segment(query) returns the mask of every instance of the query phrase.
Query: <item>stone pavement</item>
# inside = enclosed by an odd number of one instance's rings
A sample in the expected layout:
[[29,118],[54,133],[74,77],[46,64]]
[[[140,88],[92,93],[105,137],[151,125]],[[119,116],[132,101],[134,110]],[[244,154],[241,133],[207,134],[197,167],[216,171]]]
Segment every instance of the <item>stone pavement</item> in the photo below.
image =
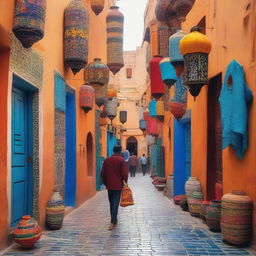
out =
[[143,177],[140,173],[134,178],[130,178],[129,183],[134,195],[135,205],[124,208],[119,207],[119,222],[117,227],[112,231],[107,230],[109,222],[109,211],[106,191],[100,192],[93,198],[74,211],[65,218],[63,229],[56,231],[45,231],[43,236],[34,249],[28,250],[22,250],[19,246],[14,245],[2,255],[45,256],[71,255],[76,256],[80,255],[87,256],[110,256],[122,255],[129,256],[142,255],[140,256],[185,255],[195,256],[202,255],[227,255],[231,256],[244,255],[256,255],[248,249],[241,249],[224,244],[221,238],[221,234],[210,232],[205,224],[198,218],[191,217],[189,213],[183,211],[163,196],[162,192],[157,191],[151,183],[149,176]]

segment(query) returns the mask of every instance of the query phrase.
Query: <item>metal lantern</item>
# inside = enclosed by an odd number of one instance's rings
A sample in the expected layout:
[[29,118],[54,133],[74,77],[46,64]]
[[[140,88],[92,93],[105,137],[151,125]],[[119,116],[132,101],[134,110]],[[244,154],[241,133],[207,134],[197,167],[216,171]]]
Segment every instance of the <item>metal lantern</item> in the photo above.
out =
[[158,100],[156,104],[156,115],[158,119],[162,121],[164,118],[164,102],[162,100]]
[[189,12],[192,8],[194,4],[195,0],[175,0],[172,6],[173,10],[177,13],[178,16],[180,21],[183,22],[186,20],[186,17]]
[[96,15],[98,15],[103,11],[105,3],[105,0],[90,0],[91,4],[91,7],[93,11]]
[[106,118],[107,116],[107,112],[106,108],[107,102],[105,103],[104,104],[102,111],[100,113],[100,118]]
[[111,10],[107,16],[106,18],[107,26],[107,64],[110,70],[114,75],[124,66],[123,59],[123,26],[124,18],[123,14],[119,11],[119,7],[115,6],[111,6],[110,8]]
[[108,83],[109,81],[109,71],[108,66],[102,63],[100,58],[95,58],[93,62],[88,64],[85,69],[84,72],[84,77],[85,81],[92,85],[100,85],[102,86]]
[[109,100],[110,100],[117,97],[117,90],[110,88],[107,90],[107,96]]
[[150,117],[156,117],[157,116],[156,107],[157,101],[155,100],[151,100],[149,103],[148,109],[149,107],[149,113]]
[[106,105],[106,108],[107,116],[111,121],[116,117],[117,113],[117,99],[111,99],[113,100],[109,100]]
[[158,0],[156,5],[155,12],[155,13],[157,20],[161,21],[165,21],[166,19],[167,11],[168,7],[172,1],[173,0]]
[[123,110],[122,109],[119,113],[119,119],[122,124],[126,123],[127,121],[127,111]]
[[24,48],[29,48],[36,42],[40,40],[44,37],[45,16],[46,10],[46,0],[16,0],[15,12],[13,26],[13,32],[22,44]]
[[183,37],[187,35],[187,33],[182,32],[184,31],[179,30],[179,31],[171,36],[170,35],[169,42],[169,53],[170,61],[176,71],[176,76],[179,77],[180,77],[184,70],[184,60],[183,56],[180,51],[179,44],[180,46],[180,41]]
[[156,56],[152,58],[150,62],[150,72],[151,88],[151,92],[152,96],[156,98],[160,98],[165,92],[165,86],[162,80],[160,68],[159,64],[162,59],[161,57],[157,56]]
[[147,127],[146,124],[146,120],[144,119],[140,119],[139,122],[139,127],[141,131],[146,131]]
[[64,59],[66,64],[70,67],[74,74],[78,72],[86,66],[88,58],[88,48],[89,26],[89,16],[84,4],[82,0],[73,0],[68,6],[65,10],[64,19]]
[[167,57],[163,59],[162,59],[159,65],[160,65],[161,76],[163,81],[164,82],[166,86],[171,87],[177,80],[176,72],[172,64],[170,64],[170,59],[171,58]]
[[180,49],[184,57],[185,61],[184,84],[187,85],[192,96],[196,97],[200,92],[201,88],[208,83],[208,56],[211,50],[211,43],[207,36],[196,30],[199,28],[194,28],[191,33],[184,37],[180,42]]
[[100,107],[108,101],[107,94],[107,84],[103,86],[99,85],[91,85],[95,90],[95,102],[98,107]]
[[91,86],[87,85],[82,85],[80,88],[79,94],[79,98],[80,106],[86,113],[93,109],[94,105],[94,101],[95,93],[94,89]]
[[180,78],[179,78],[174,86],[174,96],[170,101],[170,110],[171,112],[177,120],[181,119],[184,114],[185,114],[187,105],[187,88],[183,85],[183,81],[182,77]]

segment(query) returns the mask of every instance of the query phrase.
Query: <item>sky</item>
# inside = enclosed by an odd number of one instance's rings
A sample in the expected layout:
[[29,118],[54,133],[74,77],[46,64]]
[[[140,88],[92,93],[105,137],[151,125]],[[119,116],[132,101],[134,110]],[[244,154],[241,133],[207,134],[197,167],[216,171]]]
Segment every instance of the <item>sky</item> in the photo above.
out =
[[148,1],[149,0],[117,0],[115,5],[119,6],[121,12],[123,13],[124,17],[124,51],[133,50],[135,50],[137,46],[141,46],[143,37],[144,27],[144,14],[146,5]]

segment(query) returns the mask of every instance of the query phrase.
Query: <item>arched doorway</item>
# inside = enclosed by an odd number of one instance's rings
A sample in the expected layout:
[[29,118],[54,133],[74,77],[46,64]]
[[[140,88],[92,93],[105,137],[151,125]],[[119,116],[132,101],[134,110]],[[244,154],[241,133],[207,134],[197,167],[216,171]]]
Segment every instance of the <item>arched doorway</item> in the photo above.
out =
[[86,151],[87,155],[86,153],[87,159],[87,175],[89,176],[93,176],[93,164],[94,160],[93,151],[93,138],[91,133],[89,132],[87,136],[86,145]]
[[132,136],[128,138],[126,144],[126,149],[131,153],[129,154],[133,153],[137,155],[138,149],[138,143],[136,138]]

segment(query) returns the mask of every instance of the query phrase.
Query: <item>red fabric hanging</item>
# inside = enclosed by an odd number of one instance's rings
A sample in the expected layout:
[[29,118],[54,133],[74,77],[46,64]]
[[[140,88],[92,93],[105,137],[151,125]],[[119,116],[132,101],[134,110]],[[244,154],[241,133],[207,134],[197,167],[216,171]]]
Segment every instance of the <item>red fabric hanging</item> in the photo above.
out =
[[164,84],[162,80],[160,68],[159,64],[162,59],[162,57],[156,56],[152,58],[149,64],[150,66],[150,71],[151,89],[151,93],[153,97],[158,98],[165,94],[165,88]]

